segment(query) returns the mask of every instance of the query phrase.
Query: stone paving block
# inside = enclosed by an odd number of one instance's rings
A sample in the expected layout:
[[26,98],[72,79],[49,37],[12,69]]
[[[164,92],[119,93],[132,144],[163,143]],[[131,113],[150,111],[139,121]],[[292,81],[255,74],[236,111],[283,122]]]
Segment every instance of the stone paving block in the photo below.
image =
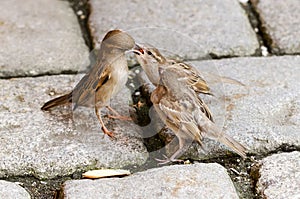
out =
[[264,198],[269,199],[279,199],[283,198],[290,199],[295,199],[300,198],[300,152],[294,151],[295,152],[277,154],[264,158],[261,162],[262,165],[259,171],[260,177],[258,181],[257,188],[260,193]]
[[195,198],[199,199],[214,198],[238,198],[238,196],[231,180],[227,173],[225,168],[218,164],[213,163],[211,164],[177,165],[147,170],[148,171],[133,174],[132,176],[121,178],[114,178],[94,180],[75,180],[65,182],[62,191],[64,198],[72,199],[89,198]]
[[0,15],[0,41],[1,45],[0,52],[0,77],[15,76],[36,75],[48,73],[60,73],[63,71],[76,71],[85,69],[89,63],[88,57],[89,51],[82,37],[80,28],[75,14],[67,1],[51,0],[43,0],[39,1],[31,0],[22,1],[18,0],[0,0],[0,6],[1,10]]
[[162,49],[166,49],[187,58],[193,58],[205,57],[209,55],[222,56],[242,56],[253,55],[259,46],[256,36],[251,27],[245,12],[236,0],[216,0],[206,1],[202,0],[184,1],[180,0],[162,1],[157,0],[153,1],[139,1],[129,0],[121,1],[113,0],[109,1],[99,0],[90,0],[91,10],[89,21],[91,32],[94,38],[94,42],[101,41],[104,35],[109,29],[120,28],[127,31],[133,35],[137,42],[146,42]]
[[269,35],[271,40],[272,40],[271,47],[274,52],[291,54],[300,53],[300,19],[299,21],[300,15],[300,0],[292,0],[280,1],[272,0],[266,1],[262,0],[260,1],[254,1],[254,4],[260,16],[262,23],[263,27],[268,35]]
[[[300,83],[299,79],[300,75],[300,56],[281,56],[283,57],[253,58],[238,58],[208,61],[194,61],[190,63],[203,72],[209,73],[210,76],[206,75],[209,84],[212,88],[212,92],[215,93],[215,97],[211,96],[207,96],[203,99],[209,106],[218,125],[223,127],[224,131],[239,141],[248,148],[250,153],[259,154],[263,154],[277,149],[283,145],[300,147],[300,141],[299,131],[300,127],[300,92],[299,94]],[[207,153],[204,153],[197,144],[193,145],[186,154],[187,157],[198,159],[222,155],[226,155],[228,151],[215,142],[208,140],[203,140],[207,148]],[[232,84],[223,84],[216,81],[217,77],[210,74],[218,73],[219,75],[229,77],[239,81],[247,86],[243,86]]]
[[10,199],[29,199],[31,198],[30,195],[24,188],[17,184],[16,183],[3,180],[0,180],[0,194],[1,198]]
[[[107,127],[115,132],[117,139],[113,141],[102,133],[101,127],[95,115],[93,108],[89,108],[79,107],[72,115],[71,106],[63,107],[59,107],[49,112],[44,112],[39,109],[46,101],[69,91],[70,91],[82,75],[61,75],[57,76],[48,76],[33,78],[18,78],[6,80],[0,80],[1,89],[0,102],[0,138],[1,142],[0,149],[0,177],[9,176],[17,176],[32,175],[40,178],[52,178],[58,176],[69,175],[76,171],[80,171],[95,168],[119,168],[130,165],[141,165],[146,161],[148,154],[145,149],[139,134],[139,127],[131,122],[115,120],[110,120],[106,117],[103,117]],[[120,111],[121,114],[128,115],[128,107],[130,94],[128,89],[125,89],[111,102],[113,107]]]

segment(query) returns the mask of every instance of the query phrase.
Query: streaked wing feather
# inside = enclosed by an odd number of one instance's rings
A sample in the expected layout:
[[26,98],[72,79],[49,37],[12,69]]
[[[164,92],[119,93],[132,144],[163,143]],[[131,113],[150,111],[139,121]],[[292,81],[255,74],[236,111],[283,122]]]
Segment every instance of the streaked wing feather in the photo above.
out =
[[101,62],[97,62],[95,66],[93,67],[89,73],[85,75],[77,85],[74,90],[73,93],[73,102],[77,105],[86,105],[92,101],[90,100],[94,100],[95,92],[102,84],[107,77],[107,76],[111,75],[108,73],[108,64],[106,64],[105,60],[99,61]]

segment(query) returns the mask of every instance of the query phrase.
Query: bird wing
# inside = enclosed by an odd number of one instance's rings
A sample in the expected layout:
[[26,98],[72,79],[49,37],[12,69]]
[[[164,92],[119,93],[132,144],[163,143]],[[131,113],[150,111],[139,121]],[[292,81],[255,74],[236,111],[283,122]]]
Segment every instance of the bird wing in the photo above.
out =
[[205,114],[207,118],[213,122],[214,122],[212,115],[212,114],[209,108],[202,99],[201,99],[198,95],[196,100],[198,101],[200,110]]
[[79,105],[89,105],[94,102],[95,93],[97,89],[103,85],[110,77],[110,72],[108,69],[109,64],[106,60],[102,59],[97,61],[94,66],[90,71],[90,72],[85,75],[76,86],[74,90],[73,91],[73,97],[74,109]]
[[[174,125],[175,124],[177,128],[177,132],[173,132],[176,134],[179,131],[186,133],[186,137],[190,138],[195,139],[198,141],[202,140],[202,135],[201,135],[197,125],[196,124],[191,111],[185,109],[191,105],[184,100],[174,100],[174,98],[170,99],[162,98],[159,104],[158,105],[160,110],[164,115],[166,119],[166,124],[169,126],[167,122]],[[175,127],[170,127],[173,131]],[[180,135],[181,138],[184,135]]]
[[184,72],[187,78],[187,83],[198,93],[200,93],[212,95],[212,94],[210,91],[210,89],[207,83],[204,79],[200,74],[200,72],[190,65],[185,63],[180,63],[175,63],[175,65],[176,65],[182,69],[183,69]]

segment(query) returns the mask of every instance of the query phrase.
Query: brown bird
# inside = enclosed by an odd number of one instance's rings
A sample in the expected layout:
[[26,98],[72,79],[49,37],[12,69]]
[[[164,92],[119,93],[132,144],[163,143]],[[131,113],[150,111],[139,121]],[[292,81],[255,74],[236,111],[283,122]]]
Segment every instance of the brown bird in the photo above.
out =
[[[190,87],[198,94],[202,94],[213,95],[205,79],[204,78],[204,74],[192,66],[186,63],[177,61],[176,60],[167,58],[162,55],[158,49],[148,44],[139,44],[135,45],[134,52],[138,61],[145,72],[147,76],[154,86],[159,85],[160,78],[159,71],[159,67],[162,65],[166,66],[167,65],[171,65],[175,66],[181,74],[182,78],[186,79],[186,86]],[[230,78],[216,75],[209,74],[205,74],[205,76],[209,76],[211,80],[213,80],[217,82],[222,81],[220,82],[234,84],[245,86],[245,85],[238,81]],[[213,120],[212,114],[208,107],[200,97],[198,101],[202,104],[201,109],[212,122]]]
[[158,69],[161,63],[162,64],[166,64],[164,63],[173,64],[178,64],[180,70],[184,75],[187,79],[189,84],[192,85],[193,88],[197,93],[210,94],[210,89],[207,83],[204,79],[202,74],[196,69],[192,66],[188,64],[183,62],[179,62],[173,59],[170,59],[163,56],[158,49],[148,44],[139,44],[134,47],[134,52],[138,61],[142,67],[151,82],[156,86],[159,82],[159,76]]
[[158,160],[163,164],[176,161],[182,161],[177,159],[177,158],[181,156],[185,150],[193,140],[197,141],[202,147],[202,139],[205,137],[215,140],[224,144],[235,151],[237,153],[244,158],[246,157],[246,148],[231,137],[223,132],[221,128],[217,127],[208,117],[206,111],[205,113],[206,108],[203,108],[203,103],[199,96],[191,86],[187,86],[189,80],[184,75],[177,64],[167,64],[160,64],[159,69],[160,83],[151,95],[151,100],[153,103],[155,109],[168,128],[170,128],[176,135],[179,141],[179,148],[171,157],[164,160]]
[[[159,51],[159,50],[149,45],[145,46],[145,43],[143,46],[140,44],[135,44],[134,52],[138,61],[142,67],[150,81],[156,86],[159,85],[160,78],[159,71],[160,66],[174,65],[178,69],[182,76],[182,78],[186,78],[186,86],[190,86],[195,92],[199,93],[212,95],[209,87],[207,83],[202,76],[199,71],[198,71],[192,66],[182,62],[178,62],[174,60],[165,58]],[[201,108],[210,120],[213,121],[212,114],[207,105],[199,98],[202,104]]]
[[89,72],[84,76],[70,93],[51,100],[46,103],[40,108],[45,111],[57,106],[72,103],[74,104],[73,109],[74,111],[79,106],[94,106],[97,117],[102,127],[103,132],[113,138],[114,134],[106,128],[102,120],[100,111],[102,107],[106,107],[115,114],[114,118],[126,119],[121,116],[109,106],[110,99],[115,96],[126,83],[128,75],[128,70],[127,61],[125,56],[125,52],[133,48],[135,44],[134,39],[128,34],[120,30],[112,30],[107,33],[102,41],[99,52],[98,53],[96,62]]

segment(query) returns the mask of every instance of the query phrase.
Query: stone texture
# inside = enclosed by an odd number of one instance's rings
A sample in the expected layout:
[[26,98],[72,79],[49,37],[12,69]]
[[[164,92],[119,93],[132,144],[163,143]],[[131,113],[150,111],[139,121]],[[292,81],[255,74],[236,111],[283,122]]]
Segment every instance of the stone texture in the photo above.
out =
[[[0,102],[0,115],[1,119],[0,128],[0,176],[17,176],[32,175],[40,178],[52,178],[56,176],[60,176],[69,175],[76,171],[81,171],[96,168],[118,168],[130,165],[140,165],[144,163],[148,156],[140,137],[138,133],[140,128],[131,122],[115,120],[108,120],[104,116],[104,120],[108,128],[115,131],[117,139],[112,140],[103,134],[99,123],[92,108],[79,107],[72,115],[71,106],[63,107],[59,107],[49,112],[44,112],[39,109],[46,101],[71,90],[75,83],[83,76],[67,75],[60,75],[58,76],[48,76],[33,78],[20,78],[5,80],[0,80],[1,89]],[[128,114],[129,100],[130,94],[128,89],[124,89],[111,103],[113,108],[114,107],[124,115]]]
[[10,199],[29,199],[31,198],[29,193],[23,188],[17,184],[15,183],[2,180],[0,180],[0,192],[1,198]]
[[300,198],[300,152],[294,151],[295,152],[277,154],[264,158],[261,162],[262,165],[259,171],[260,175],[259,182],[258,180],[257,188],[260,193],[264,198],[269,199],[282,199],[280,198],[293,199]]
[[[203,72],[210,85],[215,96],[205,96],[204,101],[208,104],[211,109],[217,125],[222,126],[226,133],[232,136],[243,144],[248,148],[250,153],[259,154],[264,154],[280,148],[280,146],[293,146],[300,147],[300,141],[299,131],[300,123],[300,95],[299,91],[300,85],[299,79],[300,75],[300,56],[284,56],[280,57],[258,58],[238,58],[208,61],[195,61],[190,63]],[[208,140],[204,140],[208,153],[204,153],[197,144],[193,145],[186,154],[187,157],[199,159],[223,155],[226,155],[227,150],[221,149],[219,144],[213,141]],[[217,75],[226,76],[242,82],[245,86],[221,83],[220,79]]]
[[35,75],[50,73],[60,73],[63,71],[76,71],[85,69],[89,65],[88,54],[88,47],[85,45],[76,16],[67,1],[51,0],[40,0],[42,1],[28,0],[25,2],[17,0],[1,0],[0,5],[1,9],[0,16],[0,41],[1,45],[0,52],[0,77],[14,76]]
[[261,0],[263,1],[258,1],[254,4],[260,16],[262,23],[263,27],[268,35],[269,35],[272,42],[271,45],[272,51],[278,53],[286,53],[291,54],[300,53],[300,19],[299,21],[300,15],[300,1],[298,0],[277,1],[275,0],[269,1],[265,1]]
[[165,49],[183,57],[194,58],[204,57],[210,54],[217,56],[239,56],[252,55],[259,47],[255,34],[251,27],[247,17],[244,11],[237,1],[227,0],[220,0],[206,1],[202,0],[184,1],[177,0],[165,1],[136,1],[132,0],[120,1],[113,0],[109,1],[97,0],[90,1],[92,11],[90,17],[89,22],[94,41],[101,41],[104,35],[109,29],[120,28],[127,31],[133,35],[137,42],[149,43],[161,49]]
[[66,181],[62,191],[65,198],[73,199],[86,198],[195,198],[199,199],[210,198],[239,198],[232,182],[226,171],[226,169],[218,164],[211,164],[178,165],[152,169],[147,171],[134,174],[131,176],[123,178],[114,178],[95,180],[80,180]]

